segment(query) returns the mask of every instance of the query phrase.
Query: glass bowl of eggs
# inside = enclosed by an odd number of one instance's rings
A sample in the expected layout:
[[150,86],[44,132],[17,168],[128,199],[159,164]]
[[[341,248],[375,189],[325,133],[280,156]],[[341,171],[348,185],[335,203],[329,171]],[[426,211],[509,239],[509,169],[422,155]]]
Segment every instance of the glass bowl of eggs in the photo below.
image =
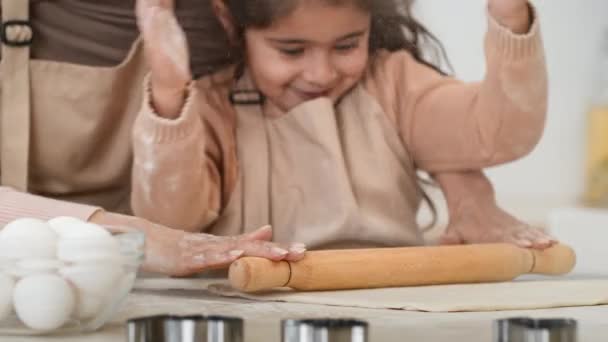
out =
[[71,217],[58,217],[47,221],[30,218],[21,218],[8,223],[0,232],[0,335],[37,335],[58,334],[93,331],[99,329],[112,317],[131,290],[144,256],[144,234],[134,230],[104,227]]

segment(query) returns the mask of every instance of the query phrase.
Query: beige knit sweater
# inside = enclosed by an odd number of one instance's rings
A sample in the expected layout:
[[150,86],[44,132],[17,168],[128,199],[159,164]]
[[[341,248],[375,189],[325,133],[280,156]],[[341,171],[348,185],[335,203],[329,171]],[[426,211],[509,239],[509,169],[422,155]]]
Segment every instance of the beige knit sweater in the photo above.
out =
[[[487,61],[487,75],[481,82],[465,83],[441,75],[432,69],[417,62],[406,51],[394,52],[381,51],[374,56],[361,82],[365,90],[375,98],[398,132],[403,144],[418,168],[431,172],[477,169],[513,160],[530,152],[542,135],[547,109],[547,78],[544,54],[538,19],[534,22],[530,31],[524,35],[516,35],[498,24],[493,18],[489,18],[485,46]],[[233,86],[232,71],[228,70],[197,81],[192,87],[179,119],[173,120],[162,119],[155,114],[147,95],[134,127],[134,142],[135,160],[133,174],[132,208],[137,215],[171,227],[193,231],[205,231],[212,227],[216,218],[222,215],[239,179],[239,164],[237,152],[235,109],[228,100],[228,93]],[[181,182],[167,182],[178,178]]]

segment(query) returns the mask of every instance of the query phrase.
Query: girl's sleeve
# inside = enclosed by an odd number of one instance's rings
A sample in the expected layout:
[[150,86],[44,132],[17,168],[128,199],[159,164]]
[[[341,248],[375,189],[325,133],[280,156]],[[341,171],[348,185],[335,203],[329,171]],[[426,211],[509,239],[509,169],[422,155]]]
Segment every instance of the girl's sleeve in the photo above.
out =
[[391,105],[399,132],[418,167],[426,171],[435,172],[455,170],[478,169],[514,160],[528,154],[536,146],[543,132],[547,108],[547,73],[539,24],[536,16],[529,32],[522,35],[516,35],[496,22],[492,17],[488,16],[488,30],[485,40],[485,49],[487,68],[485,79],[479,82],[465,83],[443,75],[431,68],[418,62],[407,52],[388,53],[380,59],[380,64],[374,72],[376,77],[383,79],[384,86],[391,94],[383,96]]
[[151,105],[149,81],[147,82],[143,105],[134,125],[133,134],[134,160],[132,175],[132,189],[131,204],[135,215],[172,228],[190,231],[200,231],[217,218],[220,209],[221,195],[221,178],[218,157],[214,152],[212,135],[201,114],[207,109],[202,89],[194,83],[189,89],[187,99],[180,115],[177,119],[166,119],[157,115]]

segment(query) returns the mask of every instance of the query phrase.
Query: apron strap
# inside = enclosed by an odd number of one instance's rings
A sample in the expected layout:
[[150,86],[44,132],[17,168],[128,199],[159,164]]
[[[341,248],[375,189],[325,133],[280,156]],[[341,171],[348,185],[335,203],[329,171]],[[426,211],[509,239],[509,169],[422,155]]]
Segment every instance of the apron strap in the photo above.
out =
[[[271,223],[270,193],[271,185],[269,167],[270,155],[265,119],[260,105],[237,105],[237,138],[240,144],[247,144],[249,152],[254,151],[256,153],[243,153],[242,149],[237,149],[241,175],[240,179],[242,195],[242,203],[256,203],[256,205],[244,205],[242,209],[242,226],[245,231],[249,231]],[[244,169],[250,171],[245,174]]]
[[2,77],[1,81],[2,86],[0,146],[0,183],[14,188],[21,191],[27,191],[29,158],[30,130],[30,70],[29,66],[30,52],[30,47],[33,35],[32,28],[29,21],[29,0],[2,0],[2,28],[1,32],[2,42],[2,59],[1,63]]

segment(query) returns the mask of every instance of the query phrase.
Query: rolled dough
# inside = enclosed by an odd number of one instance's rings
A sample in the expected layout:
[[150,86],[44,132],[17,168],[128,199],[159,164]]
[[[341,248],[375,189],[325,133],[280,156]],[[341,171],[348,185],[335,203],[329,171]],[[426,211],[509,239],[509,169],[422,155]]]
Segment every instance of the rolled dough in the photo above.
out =
[[287,289],[279,289],[271,292],[254,294],[244,294],[234,290],[224,281],[204,279],[139,279],[135,288],[151,290],[177,289],[186,290],[206,290],[221,296],[246,298],[251,300],[329,305],[336,306],[433,312],[496,311],[599,305],[608,303],[608,280],[603,279],[573,280],[533,280],[498,283],[412,287],[342,291],[298,292]]

